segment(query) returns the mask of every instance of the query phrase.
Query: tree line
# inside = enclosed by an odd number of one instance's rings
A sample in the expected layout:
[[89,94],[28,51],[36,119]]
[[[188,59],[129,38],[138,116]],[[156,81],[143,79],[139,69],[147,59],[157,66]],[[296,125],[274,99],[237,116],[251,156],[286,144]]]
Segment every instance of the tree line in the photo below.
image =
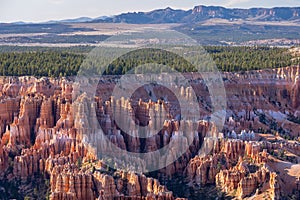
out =
[[[26,75],[59,77],[60,76],[72,76],[76,75],[82,63],[87,56],[87,54],[92,48],[82,47],[78,49],[68,49],[64,48],[60,49],[42,48],[35,51],[31,48],[27,51],[17,51],[17,47],[14,51],[6,47],[6,52],[0,51],[0,75],[7,76],[22,76]],[[284,67],[299,64],[299,58],[296,59],[289,53],[287,48],[255,47],[237,47],[215,46],[206,46],[204,48],[209,54],[220,71],[232,72]],[[163,50],[155,49],[142,49],[131,52],[116,59],[105,68],[104,74],[120,75],[126,73],[131,70],[141,65],[149,63],[155,63],[168,66],[180,72],[191,72],[196,71],[195,67],[180,56]],[[94,63],[94,67],[97,67],[97,63]]]
[[14,52],[0,53],[0,75],[7,76],[22,76],[26,75],[41,76],[60,77],[58,76],[71,76],[76,75],[82,62],[84,58],[84,55],[72,53],[64,52],[48,51],[46,52]]
[[243,46],[239,47],[210,46],[209,46],[205,47],[205,48],[212,57],[219,69],[219,70],[228,72],[243,71],[255,70],[271,68],[276,68],[285,67],[293,65],[299,65],[299,59],[294,59],[293,61],[293,56],[289,53],[287,48],[267,47],[247,47]]

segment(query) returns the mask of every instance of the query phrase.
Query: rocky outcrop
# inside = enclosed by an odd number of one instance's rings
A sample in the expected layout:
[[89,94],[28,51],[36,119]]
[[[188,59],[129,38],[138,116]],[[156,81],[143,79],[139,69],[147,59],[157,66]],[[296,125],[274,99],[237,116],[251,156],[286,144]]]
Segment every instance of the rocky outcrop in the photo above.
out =
[[50,199],[54,200],[69,199],[116,199],[114,198],[123,199],[131,198],[136,199],[164,199],[168,200],[174,199],[172,192],[168,192],[166,188],[159,183],[156,179],[150,178],[130,172],[125,172],[121,171],[117,172],[112,176],[106,173],[102,173],[96,169],[94,172],[89,170],[86,171],[80,170],[74,165],[69,166],[68,164],[53,167],[50,179],[51,187],[51,194]]
[[[50,186],[51,190],[50,199],[109,199],[113,198],[126,199],[130,198],[139,199],[174,199],[172,192],[168,192],[165,186],[160,185],[158,180],[133,173],[117,171],[118,175],[112,175],[110,171],[102,170],[108,168],[100,162],[97,165],[95,152],[91,151],[83,142],[83,131],[86,125],[94,125],[99,122],[95,111],[92,115],[93,118],[86,114],[86,105],[72,106],[72,86],[64,80],[60,81],[54,80],[43,79],[36,81],[29,79],[24,87],[6,85],[3,90],[4,95],[16,96],[20,93],[25,95],[17,101],[14,99],[3,100],[3,110],[7,113],[1,117],[3,129],[0,145],[0,167],[4,174],[10,165],[12,168],[10,178],[20,179],[24,182],[35,178],[35,175],[42,174],[46,177],[50,177]],[[124,149],[130,149],[138,152],[146,147],[140,145],[140,141],[129,137],[125,137],[110,119],[109,105],[107,104],[103,109],[106,113],[105,124],[107,128],[107,137],[113,143]],[[161,142],[159,137],[154,137],[147,141],[147,150],[151,149],[155,150],[159,148]],[[170,121],[165,129],[170,130],[163,142],[166,144],[170,141],[174,123]],[[96,108],[96,104],[92,104],[92,108]],[[180,168],[185,168],[183,163]],[[14,158],[9,156],[15,154]]]
[[239,140],[232,140],[224,141],[220,139],[212,142],[213,148],[209,149],[211,150],[205,154],[213,154],[211,155],[201,156],[197,156],[192,159],[189,163],[186,169],[186,173],[190,182],[199,185],[204,185],[208,183],[215,183],[215,177],[220,170],[226,168],[224,169],[231,167],[235,163],[236,163],[241,156],[244,155],[245,145],[243,141]]
[[72,167],[74,167],[75,166],[71,166],[71,170],[70,171],[70,167],[64,169],[64,165],[60,166],[56,166],[52,171],[50,179],[51,187],[51,194],[50,199],[56,200],[69,199],[85,199],[90,200],[95,199],[95,195],[93,189],[93,184],[92,175],[88,173],[72,172]]
[[273,171],[270,175],[270,177],[269,186],[271,190],[271,194],[272,198],[277,200],[280,199],[281,195],[280,184],[279,186],[278,179],[278,175],[274,172]]
[[300,93],[300,76],[297,76],[295,79],[295,81],[292,87],[292,105],[294,108],[298,108],[300,105],[300,101],[299,97]]
[[[155,168],[159,177],[171,179],[176,175],[185,176],[191,186],[203,187],[206,185],[215,184],[224,191],[242,198],[248,197],[268,190],[273,198],[278,198],[283,194],[279,174],[273,171],[269,162],[269,153],[279,148],[299,156],[300,145],[296,142],[280,141],[258,141],[259,137],[256,133],[260,130],[268,130],[271,126],[275,127],[274,118],[278,130],[289,130],[291,134],[298,131],[296,123],[289,121],[288,116],[297,116],[299,89],[299,69],[291,67],[273,70],[240,73],[223,73],[228,105],[223,134],[217,125],[210,121],[211,105],[209,92],[197,74],[186,74],[194,79],[191,83],[198,98],[200,115],[196,120],[182,117],[176,97],[169,92],[164,92],[162,86],[144,87],[129,99],[108,96],[116,84],[110,76],[104,89],[98,90],[95,98],[91,98],[84,94],[72,98],[73,86],[67,79],[59,79],[23,77],[11,79],[0,79],[0,130],[1,134],[0,147],[0,177],[7,176],[9,181],[18,180],[23,183],[41,176],[46,179],[50,179],[51,199],[55,200],[68,199],[174,199],[174,195],[156,179],[148,177],[138,172]],[[152,155],[143,160],[133,155],[121,154],[118,149],[134,153],[157,152],[161,153],[160,159]],[[192,88],[176,87],[177,92],[187,100],[191,100]],[[196,112],[187,105],[182,105],[182,110]],[[151,100],[142,99],[144,93],[151,94]],[[171,146],[165,154],[159,151],[167,145]],[[102,155],[114,155],[111,161]],[[282,118],[285,123],[279,123]]]
[[[257,189],[258,190],[265,188],[262,186],[266,185],[274,188],[274,181],[271,177],[273,172],[270,171],[268,167],[264,166],[259,168],[260,167],[255,166],[242,162],[241,161],[238,165],[228,170],[223,170],[218,173],[216,177],[216,184],[223,190],[228,193],[232,193],[236,190],[236,195],[241,198],[249,197],[255,194]],[[253,172],[251,168],[257,168],[257,171]]]
[[20,97],[12,98],[8,98],[0,97],[0,111],[1,109],[0,116],[0,130],[1,136],[6,131],[6,127],[12,123],[15,116],[18,114],[20,105],[19,106],[20,101]]
[[246,72],[242,74],[238,73],[225,73],[225,85],[227,96],[227,105],[228,109],[227,114],[227,121],[225,124],[225,133],[233,131],[239,132],[244,129],[259,132],[263,129],[267,129],[271,126],[271,121],[276,121],[278,127],[281,127],[285,130],[291,129],[290,133],[294,134],[298,134],[295,128],[290,128],[291,125],[282,122],[289,117],[287,113],[294,114],[298,99],[296,96],[299,90],[299,81],[297,77],[299,76],[299,67],[295,66],[296,67],[291,67],[268,70],[262,70]]
[[0,175],[4,175],[3,174],[8,167],[11,161],[9,158],[9,149],[7,149],[3,143],[3,139],[1,142],[0,140],[0,168],[1,172]]
[[[190,184],[197,186],[203,186],[207,184],[215,184],[221,188],[225,193],[232,193],[236,190],[236,195],[242,198],[253,195],[256,191],[257,188],[261,187],[261,184],[265,182],[271,184],[270,174],[272,173],[265,164],[268,162],[268,154],[266,149],[262,150],[263,144],[264,143],[244,141],[236,139],[230,139],[225,141],[221,139],[212,142],[213,149],[208,153],[212,155],[201,156],[197,156],[191,159],[186,169],[186,174]],[[258,167],[262,165],[265,167]]]

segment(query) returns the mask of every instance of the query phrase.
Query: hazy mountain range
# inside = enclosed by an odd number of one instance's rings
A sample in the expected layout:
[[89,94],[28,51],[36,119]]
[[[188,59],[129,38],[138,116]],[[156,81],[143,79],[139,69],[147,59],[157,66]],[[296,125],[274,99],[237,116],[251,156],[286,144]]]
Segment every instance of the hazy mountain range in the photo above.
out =
[[96,22],[119,23],[146,24],[169,23],[195,23],[207,20],[208,19],[217,18],[229,20],[243,20],[266,21],[291,21],[300,20],[300,7],[286,7],[264,8],[255,8],[245,9],[235,8],[231,9],[218,6],[207,6],[199,5],[201,6],[196,6],[192,9],[188,10],[173,9],[169,7],[164,9],[159,9],[148,12],[137,12],[125,13],[118,15],[108,17],[106,16],[95,18],[82,17],[74,19],[69,19],[57,21],[48,21],[51,23],[55,23],[59,22],[64,23],[68,22],[72,23],[81,22]]
[[127,13],[114,16],[103,19],[96,19],[91,22],[106,22],[121,23],[119,22],[139,24],[144,23],[151,23],[155,24],[160,23],[194,23],[203,21],[209,19],[213,18],[217,18],[229,20],[244,20],[267,21],[285,21],[300,20],[300,7],[291,8],[291,7],[264,8],[238,9],[230,9],[222,7],[216,6],[204,6],[200,5],[186,11],[182,10],[175,10],[171,8],[162,9],[156,10],[149,12],[141,12]]
[[[31,23],[17,22],[8,24],[4,23],[0,24],[0,34],[5,34],[0,40],[0,44],[35,44],[46,43],[57,44],[61,43],[84,44],[95,44],[120,31],[130,31],[138,26],[142,28],[146,26],[163,26],[163,24],[175,30],[183,33],[195,39],[203,44],[214,45],[276,45],[291,46],[300,44],[300,7],[251,8],[245,9],[235,8],[231,9],[218,6],[204,6],[200,5],[188,10],[173,9],[169,7],[164,9],[159,9],[148,12],[137,12],[125,13],[113,16],[104,16],[95,18],[83,17],[72,19],[56,20],[40,23]],[[107,23],[105,26],[101,23]]]
[[[217,6],[206,6],[200,5],[196,6],[192,9],[187,10],[173,9],[169,7],[164,9],[159,9],[148,12],[131,12],[113,16],[103,16],[95,18],[85,17],[81,17],[73,19],[53,20],[43,23],[72,23],[93,22],[116,23],[146,24],[169,23],[195,23],[215,18],[230,20],[243,20],[266,21],[300,21],[300,7],[285,7],[263,8],[252,8],[248,9],[232,8],[228,8]],[[15,24],[24,24],[24,22],[20,21],[19,22],[15,22]]]

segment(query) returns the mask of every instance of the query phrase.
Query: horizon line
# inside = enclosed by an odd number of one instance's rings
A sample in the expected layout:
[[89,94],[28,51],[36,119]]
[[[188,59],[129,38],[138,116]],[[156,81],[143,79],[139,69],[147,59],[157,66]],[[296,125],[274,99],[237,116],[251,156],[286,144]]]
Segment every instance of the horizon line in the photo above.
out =
[[300,6],[273,6],[267,7],[269,6],[255,7],[257,6],[251,7],[239,7],[233,6],[211,5],[199,4],[201,5],[196,5],[191,8],[178,8],[170,6],[164,7],[166,8],[157,8],[148,10],[138,11],[129,11],[119,12],[115,14],[109,15],[87,16],[89,15],[80,15],[72,17],[72,16],[64,18],[60,18],[54,19],[56,18],[51,18],[47,20],[27,21],[27,20],[7,21],[9,22],[0,21],[0,24],[23,24],[21,23],[28,24],[40,24],[47,23],[52,24],[50,23],[55,23],[66,20],[73,20],[81,18],[89,18],[92,20],[94,20],[98,18],[106,17],[108,18],[123,14],[134,13],[148,13],[154,11],[160,10],[164,10],[169,8],[173,10],[178,10],[187,11],[192,10],[196,7],[202,6],[207,7],[218,7],[228,9],[239,9],[243,10],[256,9],[264,9],[285,8],[300,8]]

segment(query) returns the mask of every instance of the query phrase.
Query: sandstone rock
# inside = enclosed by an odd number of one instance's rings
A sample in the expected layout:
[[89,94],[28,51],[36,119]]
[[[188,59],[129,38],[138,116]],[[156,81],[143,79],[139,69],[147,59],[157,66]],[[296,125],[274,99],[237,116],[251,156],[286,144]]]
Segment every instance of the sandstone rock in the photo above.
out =
[[[118,99],[110,96],[115,84],[114,78],[109,78],[103,89],[97,91],[95,99],[89,98],[87,94],[79,95],[77,99],[72,99],[73,85],[66,79],[22,77],[18,78],[0,78],[0,175],[4,175],[10,164],[14,168],[9,176],[26,180],[36,174],[43,174],[50,179],[51,199],[108,199],[112,198],[125,199],[174,199],[173,195],[155,179],[131,172],[119,171],[107,171],[105,162],[96,163],[98,152],[115,152],[115,147],[132,152],[153,152],[173,143],[172,149],[158,161],[155,156],[147,158],[146,162],[133,156],[122,156],[115,166],[120,168],[126,164],[139,162],[140,168],[145,169],[150,166],[167,166],[158,172],[171,179],[175,174],[186,175],[192,186],[216,183],[220,188],[229,193],[236,190],[236,195],[242,198],[250,196],[257,191],[265,192],[261,184],[269,187],[274,198],[279,198],[282,193],[278,175],[268,167],[268,151],[281,148],[299,156],[300,145],[292,142],[280,142],[252,141],[258,138],[241,138],[237,133],[233,138],[223,139],[217,126],[212,122],[203,120],[195,121],[180,119],[176,98],[163,90],[161,86],[153,87],[151,101],[142,98]],[[259,113],[263,113],[268,117],[272,117],[272,112],[296,114],[299,103],[299,68],[287,68],[243,73],[223,73],[228,101],[228,106],[224,128],[225,133],[239,132],[244,130],[257,132],[258,128],[268,128],[260,119]],[[186,74],[193,77],[192,85],[199,98],[200,119],[209,119],[211,112],[209,91],[196,74]],[[178,92],[187,100],[192,100],[192,88],[177,87]],[[142,132],[149,138],[138,138],[140,129],[136,129],[137,125],[147,125],[154,130]],[[124,123],[129,131],[122,129],[117,121]],[[296,132],[300,126],[287,127]],[[183,104],[182,109],[195,111]],[[16,155],[14,160],[9,161],[10,155]],[[103,143],[104,138],[108,139],[109,143]],[[90,145],[86,145],[87,140]]]

